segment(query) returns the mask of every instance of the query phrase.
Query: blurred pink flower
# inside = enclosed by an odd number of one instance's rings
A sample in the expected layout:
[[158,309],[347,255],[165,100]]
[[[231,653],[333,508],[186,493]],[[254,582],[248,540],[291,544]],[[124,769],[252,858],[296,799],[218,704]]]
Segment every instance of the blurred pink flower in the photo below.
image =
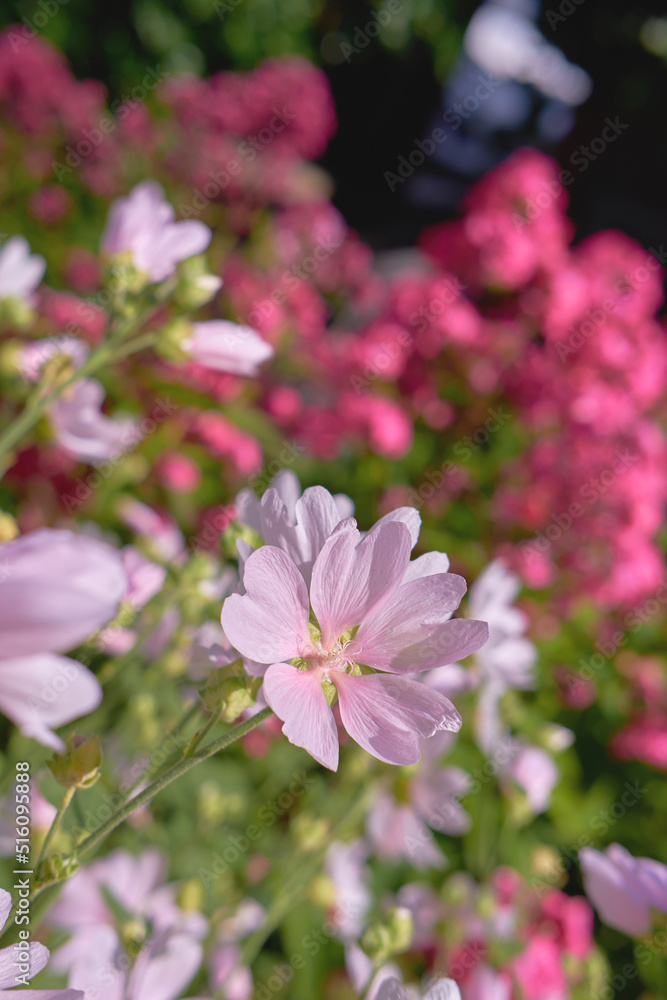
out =
[[253,376],[257,374],[259,365],[274,355],[274,349],[252,328],[224,320],[211,320],[192,324],[193,334],[181,346],[191,356],[192,360],[206,367],[243,376]]
[[132,497],[124,497],[119,504],[118,512],[121,520],[136,532],[152,549],[156,557],[165,561],[171,561],[184,554],[185,540],[177,524],[168,513],[155,510]]
[[94,710],[102,700],[101,688],[94,675],[75,660],[55,654],[77,645],[112,618],[127,588],[127,581],[119,554],[109,546],[94,539],[64,531],[42,529],[0,546],[0,628],[3,638],[0,666],[0,710],[18,726],[23,733],[56,750],[61,750],[64,744],[51,730]]
[[51,405],[49,413],[60,445],[71,454],[84,461],[95,463],[116,459],[135,445],[141,436],[137,423],[132,417],[114,418],[106,416],[100,409],[106,394],[101,384],[95,379],[82,379]]
[[[408,764],[420,759],[419,740],[443,729],[456,731],[460,726],[460,716],[446,697],[401,674],[429,669],[450,662],[479,648],[488,636],[486,623],[450,618],[466,589],[464,580],[440,570],[442,555],[432,552],[410,563],[410,550],[417,540],[419,519],[415,509],[407,508],[384,517],[363,539],[352,517],[339,523],[324,542],[313,565],[310,593],[295,563],[282,550],[268,544],[250,555],[245,564],[243,579],[246,595],[230,595],[223,604],[222,625],[232,645],[247,657],[269,665],[263,684],[264,697],[284,723],[283,731],[293,744],[301,746],[323,765],[335,770],[338,763],[338,732],[326,693],[338,695],[343,726],[366,751],[389,763]],[[312,517],[323,538],[327,534],[328,503],[324,503],[323,492],[313,498]],[[356,662],[390,674],[359,672]],[[308,626],[311,605],[319,626]],[[298,667],[286,661],[298,659]]]
[[[128,589],[124,597],[124,603],[138,611],[156,595],[162,587],[167,573],[165,568],[147,559],[139,550],[132,546],[127,546],[120,552],[128,582]],[[120,626],[115,626],[101,630],[99,637],[100,646],[109,652],[119,655],[131,649],[136,640],[136,632],[132,629]]]
[[39,255],[31,254],[28,243],[23,236],[15,236],[10,238],[0,250],[0,300],[4,298],[15,298],[30,303],[34,298],[34,293],[41,281],[46,268],[46,260]]
[[175,221],[174,209],[165,199],[162,187],[149,179],[135,186],[128,196],[115,202],[111,207],[102,241],[102,249],[111,255],[131,250],[134,266],[141,272],[145,273],[154,282],[161,281],[173,275],[177,263],[202,252],[208,247],[211,239],[211,230],[198,220]]
[[512,983],[507,973],[494,971],[491,967],[480,964],[473,970],[464,987],[464,1000],[512,1000]]
[[507,770],[510,775],[522,789],[525,793],[531,809],[537,814],[543,812],[549,805],[552,790],[559,780],[559,772],[550,755],[544,750],[535,746],[524,746],[515,755]]
[[633,937],[638,937],[648,932],[653,924],[651,908],[667,914],[667,866],[649,858],[635,858],[619,844],[612,844],[603,853],[591,848],[580,849],[580,859],[586,892],[603,922]]
[[526,1000],[569,1000],[570,994],[562,966],[560,951],[555,941],[545,935],[535,934],[530,940],[526,948],[513,962],[513,968]]
[[32,382],[37,382],[39,379],[41,367],[54,356],[64,355],[70,358],[74,368],[78,368],[85,360],[89,352],[86,344],[72,336],[64,335],[60,337],[26,343],[21,346],[18,365],[25,378]]
[[160,455],[157,462],[157,471],[164,486],[173,492],[187,494],[194,492],[200,484],[202,476],[200,467],[187,455],[176,452],[167,452]]

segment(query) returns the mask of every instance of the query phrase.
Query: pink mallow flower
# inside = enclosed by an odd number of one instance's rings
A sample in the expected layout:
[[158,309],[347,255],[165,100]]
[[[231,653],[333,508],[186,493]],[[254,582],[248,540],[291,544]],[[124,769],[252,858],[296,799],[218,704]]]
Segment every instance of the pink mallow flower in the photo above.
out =
[[51,730],[93,711],[100,704],[102,694],[98,681],[81,663],[56,653],[73,648],[115,616],[119,604],[128,586],[120,555],[106,543],[67,531],[41,529],[0,546],[0,631],[3,639],[0,654],[0,711],[14,722],[23,733],[56,750],[62,750],[64,744]]
[[193,361],[208,368],[244,376],[253,376],[257,374],[259,365],[274,355],[274,349],[253,328],[224,320],[210,320],[192,324],[193,334],[180,345],[191,357]]
[[0,300],[7,298],[14,298],[29,303],[33,301],[35,292],[41,281],[46,268],[46,261],[42,256],[31,254],[29,245],[23,236],[15,236],[10,238],[0,251]]
[[[309,588],[290,555],[270,544],[252,553],[245,563],[243,584],[247,593],[230,595],[223,604],[222,626],[231,643],[243,656],[268,665],[263,684],[264,698],[284,724],[282,733],[329,769],[337,770],[339,750],[338,732],[331,705],[337,696],[343,728],[369,753],[390,764],[412,764],[420,758],[419,741],[441,730],[458,731],[462,719],[447,697],[404,675],[448,664],[478,649],[488,638],[486,623],[461,619],[450,620],[466,589],[463,578],[442,571],[444,555],[433,551],[412,562],[409,554],[418,537],[419,517],[413,508],[404,508],[385,517],[362,538],[353,518],[344,519],[327,534],[316,558]],[[314,501],[311,512],[314,522],[321,515]]]
[[[87,1000],[173,1000],[181,994],[201,965],[203,954],[201,940],[207,932],[207,922],[200,913],[182,910],[177,903],[177,886],[173,884],[161,885],[165,866],[161,853],[149,849],[136,858],[124,850],[116,850],[100,861],[78,871],[66,884],[49,917],[51,922],[70,931],[70,939],[54,954],[53,965],[59,972],[67,972],[69,984],[84,991]],[[127,913],[131,926],[136,927],[139,941],[148,933],[132,967],[123,947],[123,927],[119,925],[119,911]]]
[[114,460],[134,446],[142,436],[134,418],[116,418],[105,415],[100,409],[106,394],[101,384],[95,379],[82,379],[50,407],[50,415],[59,444],[72,455],[84,461],[93,463]]
[[136,185],[128,196],[117,201],[112,205],[102,240],[102,249],[111,255],[130,250],[136,270],[144,273],[154,282],[161,281],[173,275],[177,263],[202,252],[208,247],[211,239],[211,230],[198,220],[174,221],[175,214],[172,206],[166,201],[162,187],[156,182],[148,180]]
[[[50,954],[48,949],[39,942],[25,943],[25,950],[18,950],[16,945],[0,949],[0,997],[6,997],[11,988],[20,984],[25,984],[46,966]],[[65,989],[53,990],[28,990],[12,996],[21,996],[28,1000],[85,1000],[83,993],[77,990]],[[12,904],[10,894],[3,889],[0,889],[0,932],[4,926],[10,913]]]
[[604,853],[586,847],[580,851],[580,859],[586,892],[603,922],[632,937],[638,937],[649,932],[653,923],[651,909],[667,914],[667,866],[649,858],[635,858],[619,844],[611,844]]

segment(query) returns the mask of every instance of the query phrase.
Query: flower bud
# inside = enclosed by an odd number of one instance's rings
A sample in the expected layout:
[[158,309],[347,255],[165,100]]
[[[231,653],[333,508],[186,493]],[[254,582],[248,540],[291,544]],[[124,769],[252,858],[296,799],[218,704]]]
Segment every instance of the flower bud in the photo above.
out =
[[261,683],[261,678],[253,678],[244,673],[242,661],[239,659],[226,666],[215,669],[210,674],[206,684],[199,694],[206,709],[210,712],[220,712],[223,720],[227,722],[233,722],[244,710],[253,706]]
[[413,931],[413,920],[410,911],[403,907],[394,907],[388,912],[386,921],[372,925],[363,936],[361,943],[363,949],[373,960],[376,965],[382,964],[394,956],[406,951],[412,943]]
[[223,283],[221,278],[207,271],[206,260],[202,254],[183,261],[179,267],[179,278],[174,294],[174,303],[187,312],[193,312],[210,301],[217,294]]
[[191,324],[185,319],[180,318],[173,320],[165,325],[160,332],[154,349],[164,359],[173,362],[182,362],[190,359],[182,345],[192,337],[193,331]]
[[62,785],[68,788],[78,788],[83,789],[91,787],[99,778],[102,759],[102,752],[99,737],[95,735],[87,737],[76,734],[70,734],[65,741],[67,751],[63,754],[56,754],[47,764],[56,780]]

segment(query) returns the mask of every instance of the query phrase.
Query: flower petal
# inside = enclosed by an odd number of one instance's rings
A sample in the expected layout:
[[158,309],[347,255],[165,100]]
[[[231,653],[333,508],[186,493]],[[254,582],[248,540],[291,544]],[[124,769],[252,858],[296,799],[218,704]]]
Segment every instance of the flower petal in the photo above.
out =
[[342,722],[349,735],[373,756],[391,764],[412,764],[421,758],[419,739],[429,737],[439,730],[459,731],[462,718],[448,699],[417,681],[398,676],[376,674],[357,676],[332,671],[332,679],[338,691]]
[[489,637],[486,623],[464,619],[448,620],[465,592],[465,581],[457,575],[446,573],[423,577],[402,585],[371,619],[363,623],[355,638],[357,660],[379,670],[415,672],[442,666],[453,662],[480,648]]
[[[5,989],[16,985],[17,969],[15,963],[17,959],[13,945],[0,950],[0,989]],[[30,942],[28,964],[29,970],[26,974],[30,980],[46,966],[50,954],[48,949],[39,942]],[[11,996],[17,996],[13,992]]]
[[186,934],[169,933],[159,936],[142,948],[131,973],[127,991],[128,996],[153,1000],[174,1000],[192,980],[201,964],[203,955],[202,945]]
[[579,853],[586,894],[595,907],[602,922],[633,937],[639,937],[645,934],[651,929],[652,923],[650,912],[643,893],[636,891],[634,886],[629,883],[626,875],[609,856],[591,848],[582,848]]
[[299,670],[285,663],[275,663],[269,667],[264,678],[263,691],[267,702],[284,724],[282,730],[290,742],[304,749],[317,761],[331,770],[337,770],[339,753],[338,732],[333,714],[322,689],[319,670]]
[[444,553],[432,551],[422,555],[409,563],[403,580],[403,584],[418,579],[429,576],[448,573],[450,564],[448,556]]
[[193,334],[182,346],[191,356],[194,361],[208,368],[245,376],[255,376],[259,365],[274,355],[274,349],[253,328],[222,320],[210,320],[192,324]]
[[0,661],[0,711],[14,722],[24,734],[57,751],[63,750],[63,743],[51,730],[91,712],[98,707],[102,699],[102,690],[95,676],[81,664],[74,660],[49,653]]
[[311,603],[322,631],[322,644],[326,649],[347,629],[362,623],[390,598],[399,585],[409,560],[410,548],[410,533],[403,523],[390,521],[378,528],[377,526],[362,539],[352,518],[340,523],[324,545],[313,567],[311,590]]
[[307,584],[310,584],[313,564],[329,537],[341,520],[335,500],[325,488],[318,486],[305,490],[303,496],[295,502],[293,518],[278,488],[272,488],[266,491],[261,502],[261,533],[269,545],[274,545],[287,553],[299,568]]
[[461,1000],[461,994],[458,986],[454,980],[450,979],[441,979],[430,988],[424,996],[423,1000]]
[[392,977],[383,979],[378,990],[374,994],[374,1000],[409,1000],[409,996],[406,990],[403,988],[398,979]]
[[127,580],[120,554],[106,543],[68,531],[41,529],[0,546],[0,629],[3,657],[23,656],[48,651],[63,651],[72,648],[115,616],[118,605],[127,590]]
[[369,533],[378,530],[382,525],[395,522],[403,523],[408,528],[411,539],[411,548],[414,548],[418,540],[421,526],[421,516],[416,508],[410,506],[406,506],[395,509],[378,520]]
[[232,645],[244,656],[261,663],[272,663],[303,655],[313,647],[308,630],[309,603],[307,589],[302,576],[290,558],[278,548],[266,545],[252,553],[245,563],[243,581],[246,591],[243,596],[234,594],[226,598],[223,606],[221,620],[224,631]]
[[12,904],[10,895],[5,889],[0,889],[0,931],[2,930],[11,911]]

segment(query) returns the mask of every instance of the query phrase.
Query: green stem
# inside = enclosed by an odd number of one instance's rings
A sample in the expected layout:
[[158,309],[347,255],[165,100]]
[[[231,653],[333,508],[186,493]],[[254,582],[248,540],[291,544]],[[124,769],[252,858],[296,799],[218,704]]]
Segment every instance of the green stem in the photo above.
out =
[[159,792],[198,764],[226,748],[250,732],[273,714],[271,708],[265,708],[255,716],[208,744],[193,756],[181,760],[163,775],[121,806],[117,811],[95,831],[82,841],[75,851],[74,857],[80,862],[87,856],[121,823],[135,810],[148,802]]
[[67,788],[43,843],[34,870],[37,872],[41,863],[47,855],[51,845],[60,827],[66,811],[70,804],[76,790],[73,786],[72,788]]
[[38,421],[48,406],[57,400],[66,389],[81,379],[94,373],[112,361],[122,358],[152,345],[156,335],[152,333],[143,335],[128,342],[119,343],[115,337],[104,343],[95,351],[88,358],[70,377],[55,387],[49,392],[38,386],[35,392],[26,404],[25,408],[9,425],[0,437],[0,459],[6,455]]
[[193,737],[185,752],[185,757],[188,758],[194,756],[196,748],[221,719],[221,714],[219,711],[213,713],[208,721],[202,729],[197,733]]
[[[195,702],[185,713],[179,722],[171,731],[163,742],[163,746],[172,738],[176,736],[200,710],[201,706],[199,703]],[[151,772],[151,770],[162,770],[164,767],[164,762],[160,768],[154,769],[149,765],[135,781],[126,793],[122,802],[128,801]],[[169,756],[173,756],[172,752]]]

